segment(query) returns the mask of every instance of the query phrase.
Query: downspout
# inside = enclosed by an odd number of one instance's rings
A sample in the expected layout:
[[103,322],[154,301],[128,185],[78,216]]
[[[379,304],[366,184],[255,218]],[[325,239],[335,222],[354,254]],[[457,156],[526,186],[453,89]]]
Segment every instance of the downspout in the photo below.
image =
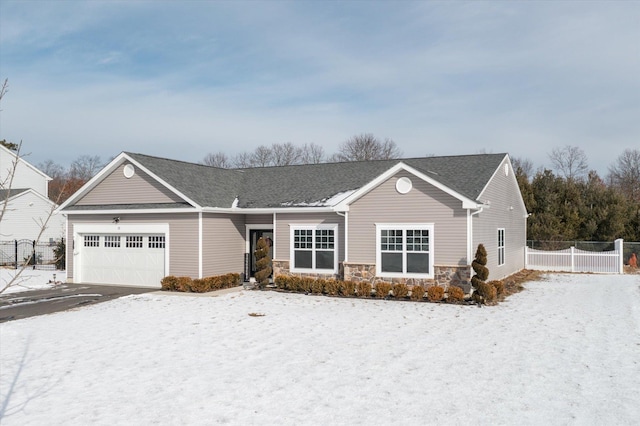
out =
[[[468,234],[468,239],[467,260],[470,266],[473,254],[473,216],[482,213],[484,209],[484,206],[480,206],[477,210],[473,212],[468,215],[468,228],[467,226]],[[470,212],[470,209],[467,211]]]
[[202,279],[203,277],[203,221],[202,212],[199,212],[199,244],[198,251],[199,249],[198,260],[198,278]]
[[349,236],[348,229],[348,212],[337,212],[339,211],[335,212],[340,216],[344,217],[344,229],[345,227],[344,234],[345,234],[344,241],[344,259],[343,263],[348,261],[348,234]]

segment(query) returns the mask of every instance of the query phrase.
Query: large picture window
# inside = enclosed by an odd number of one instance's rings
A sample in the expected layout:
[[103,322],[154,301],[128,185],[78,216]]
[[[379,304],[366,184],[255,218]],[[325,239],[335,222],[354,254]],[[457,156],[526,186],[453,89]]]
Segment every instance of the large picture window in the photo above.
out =
[[504,265],[505,261],[505,229],[503,228],[499,228],[498,231],[497,241],[498,257],[498,266]]
[[291,262],[293,271],[317,271],[333,272],[337,271],[337,225],[301,225],[291,227],[291,245],[292,251]]
[[406,276],[433,277],[433,224],[377,224],[377,275],[385,277],[401,277]]

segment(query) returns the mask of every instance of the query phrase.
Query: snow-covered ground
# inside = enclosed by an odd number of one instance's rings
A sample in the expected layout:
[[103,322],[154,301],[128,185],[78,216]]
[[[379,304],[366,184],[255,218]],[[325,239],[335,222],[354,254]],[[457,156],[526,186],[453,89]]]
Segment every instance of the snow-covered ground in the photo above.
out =
[[526,283],[526,290],[495,307],[483,307],[350,299],[242,290],[215,297],[194,297],[155,293],[132,296],[72,311],[0,324],[0,422],[4,425],[100,425],[259,424],[324,425],[381,424],[632,425],[640,418],[640,276],[566,275],[548,275],[544,281]]
[[62,283],[66,281],[66,271],[47,270],[47,271],[28,269],[24,269],[20,274],[17,279],[13,279],[19,271],[14,269],[4,268],[0,268],[0,289],[2,289],[13,280],[12,284],[2,293],[10,293],[51,288],[58,283]]

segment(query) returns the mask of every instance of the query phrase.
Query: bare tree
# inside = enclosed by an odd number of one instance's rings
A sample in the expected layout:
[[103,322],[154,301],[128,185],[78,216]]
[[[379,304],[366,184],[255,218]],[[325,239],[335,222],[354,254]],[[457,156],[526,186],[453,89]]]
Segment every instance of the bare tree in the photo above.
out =
[[69,174],[69,178],[74,178],[86,181],[90,180],[104,165],[99,156],[82,155],[72,162],[70,167]]
[[301,149],[301,156],[300,160],[302,164],[319,164],[325,162],[325,154],[324,149],[322,146],[312,143],[310,144],[305,144]]
[[588,170],[588,165],[587,156],[580,147],[567,145],[561,148],[554,148],[549,155],[551,161],[556,172],[564,177],[568,180],[576,180],[584,178]]
[[246,152],[243,152],[236,155],[235,155],[232,161],[233,167],[240,168],[248,168],[253,167],[252,164],[252,157],[250,153]]
[[528,178],[532,177],[533,173],[533,164],[531,160],[518,157],[512,157],[511,160],[513,169],[517,175],[520,175],[528,179]]
[[636,149],[626,149],[609,168],[609,180],[612,186],[618,188],[628,199],[640,202],[640,150]]
[[229,157],[228,157],[224,152],[220,151],[216,153],[210,153],[205,156],[202,162],[202,164],[214,167],[227,169],[232,167],[232,163]]
[[52,160],[46,160],[38,164],[38,169],[53,179],[58,178],[64,177],[66,173],[65,168],[61,165],[57,163]]
[[271,148],[272,154],[272,165],[277,166],[284,166],[296,164],[300,163],[301,154],[301,150],[290,142],[282,144],[273,144]]
[[269,166],[273,164],[273,153],[271,149],[267,146],[261,145],[251,154],[251,163],[252,167],[264,167]]
[[[12,161],[11,165],[7,171],[7,175],[0,178],[0,189],[6,190],[6,194],[2,202],[0,209],[0,223],[2,220],[7,210],[11,193],[12,186],[21,157],[22,142],[15,144],[15,157]],[[25,281],[21,276],[27,265],[32,262],[33,253],[25,261],[21,267],[17,269],[16,273],[6,281],[0,281],[0,294],[4,292],[11,287],[21,284]],[[38,218],[37,221],[39,228],[39,232],[36,239],[36,243],[41,239],[44,232],[47,228],[49,222],[58,204],[52,204],[51,208],[44,217]],[[8,90],[8,81],[6,78],[0,90],[0,102],[4,97]],[[5,171],[0,170],[0,175]]]
[[402,152],[397,146],[393,140],[387,138],[383,142],[370,133],[364,133],[362,134],[353,136],[349,139],[340,145],[339,152],[331,158],[336,161],[366,161],[398,158],[402,156]]

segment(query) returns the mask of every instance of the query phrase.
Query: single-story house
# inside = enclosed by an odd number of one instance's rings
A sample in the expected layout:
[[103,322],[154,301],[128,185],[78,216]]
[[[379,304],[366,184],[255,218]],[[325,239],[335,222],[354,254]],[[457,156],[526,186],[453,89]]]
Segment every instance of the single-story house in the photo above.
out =
[[59,208],[67,219],[67,279],[73,282],[148,286],[159,287],[161,278],[168,275],[198,278],[236,272],[249,281],[255,270],[252,253],[259,237],[271,238],[274,276],[288,274],[359,281],[384,281],[428,285],[458,284],[469,288],[472,261],[479,242],[487,248],[490,279],[504,278],[524,268],[527,214],[508,154],[484,154],[239,169],[224,169],[123,151]]

